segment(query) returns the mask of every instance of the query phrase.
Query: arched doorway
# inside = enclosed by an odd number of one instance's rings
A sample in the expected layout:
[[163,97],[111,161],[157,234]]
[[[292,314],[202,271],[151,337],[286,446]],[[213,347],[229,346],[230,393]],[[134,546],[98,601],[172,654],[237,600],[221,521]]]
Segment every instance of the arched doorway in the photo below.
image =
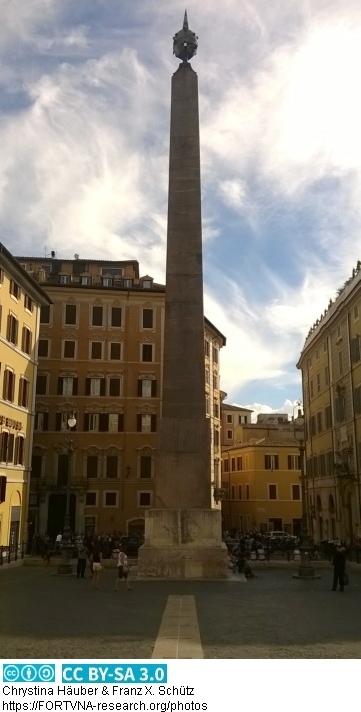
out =
[[[47,533],[51,539],[55,539],[58,534],[63,532],[66,509],[66,494],[59,494],[55,493],[49,495],[48,512]],[[74,532],[75,524],[76,498],[75,494],[70,494],[70,528],[72,532]]]

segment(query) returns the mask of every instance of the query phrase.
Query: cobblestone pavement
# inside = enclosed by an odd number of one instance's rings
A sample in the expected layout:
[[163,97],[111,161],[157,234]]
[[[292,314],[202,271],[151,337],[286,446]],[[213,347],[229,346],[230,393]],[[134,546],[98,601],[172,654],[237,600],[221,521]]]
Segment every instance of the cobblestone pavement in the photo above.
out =
[[3,571],[0,578],[0,649],[2,658],[89,658],[93,659],[130,658],[150,659],[168,596],[172,595],[195,595],[204,658],[361,658],[361,572],[350,572],[350,586],[343,592],[331,592],[332,568],[322,570],[320,579],[310,583],[292,579],[293,570],[257,570],[257,578],[244,584],[236,580],[207,582],[135,581],[133,591],[124,589],[117,593],[113,590],[116,572],[109,570],[103,572],[100,590],[93,590],[90,579],[78,580],[74,577],[58,577],[51,568],[19,567]]

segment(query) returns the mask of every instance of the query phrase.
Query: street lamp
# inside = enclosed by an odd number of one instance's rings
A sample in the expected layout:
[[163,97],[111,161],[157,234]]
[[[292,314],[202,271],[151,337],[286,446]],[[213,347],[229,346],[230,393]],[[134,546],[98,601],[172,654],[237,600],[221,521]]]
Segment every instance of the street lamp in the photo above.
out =
[[297,417],[294,421],[294,435],[299,444],[301,472],[301,487],[302,509],[301,540],[300,550],[301,556],[301,561],[298,573],[293,575],[293,578],[300,578],[304,580],[313,580],[320,577],[316,574],[312,562],[312,558],[313,540],[309,533],[308,525],[307,502],[306,479],[305,454],[305,420],[299,407]]
[[[71,485],[71,481],[73,466],[74,445],[73,440],[69,440],[67,449],[69,458],[68,463],[68,473],[66,495],[66,505],[64,523],[63,534],[61,544],[61,560],[58,566],[57,571],[58,574],[72,575],[72,570],[71,557],[72,551],[70,523],[70,505]],[[67,422],[69,429],[73,429],[76,425],[77,421],[73,414],[73,416],[69,417]]]

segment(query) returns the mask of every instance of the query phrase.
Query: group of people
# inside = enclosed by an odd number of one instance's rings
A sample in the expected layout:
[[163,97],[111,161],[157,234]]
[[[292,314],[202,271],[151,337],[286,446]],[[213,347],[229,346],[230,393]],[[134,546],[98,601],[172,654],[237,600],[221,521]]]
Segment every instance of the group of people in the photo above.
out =
[[[104,547],[102,538],[94,535],[87,535],[76,543],[77,551],[77,567],[76,572],[77,578],[85,578],[86,564],[88,560],[94,588],[99,590],[101,574],[103,567],[103,558],[108,558],[103,556],[103,551]],[[125,546],[117,542],[118,548],[113,552],[117,554],[117,577],[115,585],[115,590],[119,591],[119,585],[120,581],[124,580],[127,589],[131,590],[129,579],[129,565]]]

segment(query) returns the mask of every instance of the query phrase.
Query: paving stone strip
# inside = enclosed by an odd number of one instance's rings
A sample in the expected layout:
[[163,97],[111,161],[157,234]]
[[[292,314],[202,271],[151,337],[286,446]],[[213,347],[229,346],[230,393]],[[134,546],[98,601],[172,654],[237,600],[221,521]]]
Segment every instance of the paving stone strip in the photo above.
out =
[[152,659],[196,659],[203,658],[203,651],[201,642],[195,601],[195,597],[191,595],[169,595],[152,655]]

